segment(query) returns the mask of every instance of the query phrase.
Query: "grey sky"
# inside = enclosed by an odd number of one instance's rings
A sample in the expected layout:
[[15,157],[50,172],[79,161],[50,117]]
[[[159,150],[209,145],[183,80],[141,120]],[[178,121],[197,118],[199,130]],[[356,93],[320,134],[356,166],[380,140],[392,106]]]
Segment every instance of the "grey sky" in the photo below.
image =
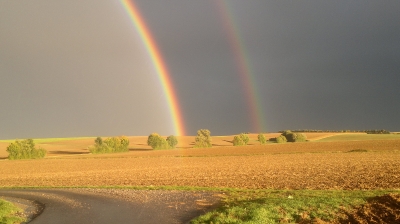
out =
[[[0,115],[0,139],[11,138],[128,135],[146,135],[156,131],[165,135],[173,134],[173,126],[162,89],[147,52],[121,4],[117,1],[54,1],[46,0],[24,1],[2,0],[0,4],[0,103],[2,107]],[[399,131],[400,87],[400,1],[240,1],[227,1],[247,55],[256,85],[268,132],[284,129],[387,129],[393,131]],[[167,64],[178,95],[188,135],[201,128],[208,128],[214,136],[252,131],[250,113],[231,46],[218,8],[214,1],[189,1],[181,0],[159,1],[137,0],[136,4],[152,33]]]

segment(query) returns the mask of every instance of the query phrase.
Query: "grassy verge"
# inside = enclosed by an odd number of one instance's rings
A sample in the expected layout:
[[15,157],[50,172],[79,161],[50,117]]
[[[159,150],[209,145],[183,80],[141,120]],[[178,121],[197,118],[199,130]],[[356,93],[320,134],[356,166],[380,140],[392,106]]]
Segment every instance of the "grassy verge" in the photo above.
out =
[[16,213],[21,210],[20,209],[16,207],[11,203],[0,199],[0,223],[3,224],[7,224],[20,223],[24,221],[26,220],[21,217],[17,216]]
[[301,221],[308,221],[317,218],[327,222],[335,220],[342,211],[349,211],[355,207],[365,203],[370,198],[392,193],[400,193],[400,190],[300,190],[252,190],[229,188],[215,188],[201,187],[179,186],[88,186],[72,187],[68,186],[58,187],[40,187],[32,186],[30,187],[0,187],[0,189],[30,189],[61,188],[77,188],[124,189],[147,190],[170,190],[193,191],[208,191],[224,193],[223,203],[221,207],[196,218],[191,221],[192,224],[209,223],[250,223],[254,224],[283,223],[297,223]]
[[329,222],[335,219],[340,211],[349,210],[358,205],[364,204],[368,198],[382,195],[393,192],[399,193],[400,191],[381,190],[371,191],[328,191],[306,190],[256,190],[252,191],[236,191],[230,192],[228,197],[224,199],[224,205],[218,209],[210,212],[191,221],[192,224],[207,223],[258,223],[262,224],[273,223],[297,223],[302,220],[307,221],[317,218]]
[[333,136],[332,136],[320,139],[315,141],[316,142],[327,142],[346,141],[352,141],[371,140],[393,140],[400,139],[400,134],[341,134]]

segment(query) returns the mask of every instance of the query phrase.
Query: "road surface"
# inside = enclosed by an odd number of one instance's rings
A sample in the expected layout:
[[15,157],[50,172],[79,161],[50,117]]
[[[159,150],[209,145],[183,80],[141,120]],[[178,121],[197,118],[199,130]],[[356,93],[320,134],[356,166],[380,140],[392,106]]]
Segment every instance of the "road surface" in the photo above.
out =
[[8,189],[6,190],[0,190],[0,198],[16,203],[19,206],[24,208],[26,215],[32,224],[37,224],[56,223],[60,224],[83,223],[138,223],[142,224],[163,223],[187,223],[192,219],[219,205],[223,194],[208,192],[178,191],[154,190],[107,189]]

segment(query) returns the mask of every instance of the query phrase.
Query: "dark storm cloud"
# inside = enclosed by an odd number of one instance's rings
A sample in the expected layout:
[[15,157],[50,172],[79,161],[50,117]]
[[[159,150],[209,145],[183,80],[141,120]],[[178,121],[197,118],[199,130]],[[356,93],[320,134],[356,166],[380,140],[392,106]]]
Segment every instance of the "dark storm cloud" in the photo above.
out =
[[[400,4],[396,1],[383,2],[369,1],[337,1],[331,2],[309,1],[226,1],[234,18],[234,23],[238,29],[252,69],[267,122],[267,131],[274,131],[287,128],[344,129],[358,129],[381,128],[398,130],[396,115],[399,111],[398,97],[400,46],[399,42],[400,34],[399,14]],[[239,81],[239,75],[233,60],[233,52],[223,27],[218,8],[210,1],[197,2],[196,11],[189,15],[174,10],[176,4],[169,4],[159,8],[142,0],[139,5],[153,30],[173,74],[176,78],[185,114],[192,132],[197,128],[205,126],[220,133],[234,133],[248,130],[250,121],[244,100],[244,91]],[[199,95],[203,93],[204,97],[193,102],[193,94]],[[180,14],[173,21],[167,18],[173,14]],[[204,111],[217,111],[210,115]]]
[[[7,107],[1,114],[0,123],[4,130],[2,138],[25,136],[51,136],[137,134],[146,135],[155,130],[168,135],[171,126],[165,104],[148,102],[165,102],[161,88],[155,76],[130,75],[151,73],[151,65],[136,32],[119,4],[100,2],[95,3],[39,1],[23,3],[3,0],[0,4],[0,57],[1,89],[0,104]],[[226,2],[249,62],[267,125],[265,132],[284,129],[381,129],[398,130],[400,70],[400,2],[394,1],[238,1]],[[214,1],[137,1],[137,5],[156,41],[167,65],[174,83],[189,134],[194,134],[197,129],[208,128],[215,135],[252,131],[245,93],[234,57],[235,52],[230,44],[222,18],[221,10]],[[112,108],[124,108],[117,111]]]

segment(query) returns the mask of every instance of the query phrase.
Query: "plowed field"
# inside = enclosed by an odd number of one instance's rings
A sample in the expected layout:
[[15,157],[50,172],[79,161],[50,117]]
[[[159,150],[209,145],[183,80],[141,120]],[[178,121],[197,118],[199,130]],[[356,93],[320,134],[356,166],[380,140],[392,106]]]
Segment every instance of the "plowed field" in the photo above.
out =
[[[145,148],[141,149],[133,149],[127,153],[123,153],[103,155],[80,155],[64,153],[54,154],[60,157],[50,157],[40,160],[28,160],[18,161],[0,160],[0,186],[102,186],[106,185],[143,186],[162,186],[166,185],[185,186],[256,188],[295,189],[365,189],[400,188],[400,140],[391,140],[383,141],[376,140],[372,141],[324,142],[291,143],[281,144],[257,145],[254,141],[253,145],[243,147],[223,146],[217,146],[207,149],[184,149],[153,151]],[[59,151],[67,152],[67,149]],[[367,152],[356,152],[361,150]]]

